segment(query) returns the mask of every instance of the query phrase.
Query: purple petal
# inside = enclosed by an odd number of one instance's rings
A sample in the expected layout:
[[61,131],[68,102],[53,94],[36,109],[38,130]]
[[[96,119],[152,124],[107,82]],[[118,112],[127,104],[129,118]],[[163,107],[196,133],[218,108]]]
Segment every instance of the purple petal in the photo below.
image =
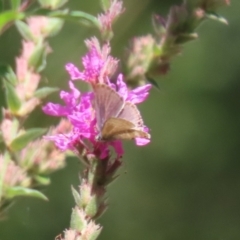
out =
[[114,141],[110,143],[115,150],[117,155],[119,156],[117,157],[119,157],[123,156],[124,152],[122,144],[123,143],[119,140],[115,140],[117,141]]
[[123,80],[123,75],[121,74],[119,74],[117,80],[116,84],[117,84],[119,96],[120,94],[124,99],[125,100],[127,99],[128,95],[129,92],[126,84]]
[[49,103],[46,104],[46,105],[42,107],[42,109],[46,114],[54,116],[67,116],[69,112],[67,108],[59,104]]
[[78,99],[79,98],[81,93],[80,92],[77,88],[76,89],[73,83],[74,82],[69,81],[69,87],[72,91],[72,96],[76,99]]
[[83,79],[83,73],[79,71],[77,67],[73,64],[71,63],[69,63],[65,65],[65,68],[68,72],[71,78],[71,80],[82,79]]
[[109,155],[109,153],[108,144],[104,143],[105,144],[101,144],[99,147],[100,153],[100,159],[104,159],[108,157]]
[[135,138],[135,141],[136,145],[141,146],[143,146],[149,143],[150,141],[150,139],[140,138]]
[[60,150],[65,151],[69,149],[70,137],[69,139],[66,135],[60,134],[59,135],[51,136],[44,136],[44,138],[49,140],[53,141],[57,148],[58,147]]
[[135,104],[143,102],[147,97],[149,94],[149,90],[151,89],[152,85],[150,84],[146,84],[146,85],[139,87],[129,92],[129,95],[127,100]]

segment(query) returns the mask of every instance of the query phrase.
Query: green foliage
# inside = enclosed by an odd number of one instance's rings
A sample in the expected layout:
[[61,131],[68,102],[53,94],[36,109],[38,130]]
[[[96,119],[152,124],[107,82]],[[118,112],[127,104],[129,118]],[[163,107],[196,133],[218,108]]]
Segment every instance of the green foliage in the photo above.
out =
[[15,152],[20,150],[24,148],[29,143],[39,137],[43,135],[47,130],[48,129],[40,128],[31,128],[33,129],[29,129],[24,133],[14,139],[11,143],[9,147],[10,147],[11,151]]
[[38,198],[46,201],[48,200],[46,196],[42,193],[41,192],[36,190],[23,187],[18,186],[16,187],[11,187],[7,189],[6,194],[6,198],[9,199],[13,198],[17,196],[32,197]]
[[21,101],[18,96],[15,88],[12,83],[7,80],[4,80],[5,91],[6,95],[7,105],[11,112],[15,114],[16,114],[21,107]]
[[15,86],[17,82],[18,81],[16,76],[13,70],[10,66],[6,65],[2,65],[4,64],[0,65],[0,79],[4,79],[9,81],[13,86]]
[[59,91],[59,88],[53,87],[42,87],[44,88],[39,88],[34,94],[34,96],[40,99],[46,98],[47,96],[55,92]]
[[18,30],[24,39],[30,41],[34,41],[34,37],[31,32],[28,25],[25,22],[21,21],[17,20],[19,21],[15,21],[15,24]]
[[25,14],[24,13],[13,10],[9,10],[9,11],[2,12],[0,15],[0,34],[6,25],[11,23],[17,20],[23,19],[25,16]]
[[37,15],[41,15],[50,17],[54,17],[62,19],[69,21],[73,21],[74,22],[83,24],[87,24],[88,26],[99,27],[99,25],[98,21],[96,17],[92,15],[82,11],[70,11],[66,9],[62,10],[53,11],[46,9],[39,9],[35,11],[30,14]]
[[86,227],[86,221],[83,221],[83,217],[82,219],[77,212],[77,211],[76,207],[74,210],[73,208],[71,219],[70,225],[71,229],[74,229],[79,231],[79,232]]
[[[222,13],[229,21],[228,27],[209,21],[199,29],[200,40],[185,45],[182,55],[175,58],[169,75],[156,79],[161,87],[161,91],[152,90],[148,100],[140,107],[146,124],[150,127],[152,143],[140,149],[130,142],[125,143],[125,153],[123,170],[119,178],[109,189],[109,198],[110,210],[101,220],[105,228],[98,240],[109,239],[120,240],[124,239],[153,240],[157,239],[178,240],[182,238],[186,240],[221,239],[235,240],[240,238],[239,224],[240,218],[239,206],[240,198],[239,156],[240,128],[239,94],[240,88],[239,80],[240,18],[239,12],[240,4],[239,0],[232,0],[232,6],[227,9],[222,9]],[[69,217],[74,203],[69,189],[71,185],[77,186],[79,179],[78,175],[81,167],[79,160],[70,157],[67,168],[52,175],[52,183],[46,190],[51,200],[47,205],[24,199],[15,204],[7,223],[0,222],[0,239],[9,240],[19,239],[19,230],[24,239],[42,240],[44,231],[46,240],[54,239],[56,235],[69,226]],[[112,45],[114,56],[122,57],[130,37],[144,34],[150,31],[150,16],[152,12],[167,13],[170,6],[177,1],[166,1],[161,4],[157,1],[144,1],[130,0],[126,11],[116,27],[114,40]],[[86,50],[79,36],[83,39],[90,37],[89,30],[73,27],[68,24],[57,38],[51,39],[54,50],[46,72],[51,86],[55,85],[65,89],[68,78],[64,76],[64,69],[59,69],[69,60],[79,65],[79,59]],[[1,58],[15,57],[14,53],[6,46],[16,46],[19,40],[10,32],[7,37],[1,39]],[[84,1],[72,0],[68,7],[91,9],[95,7],[96,1]],[[40,116],[36,113],[31,121],[37,125],[39,121],[48,122],[49,116]]]
[[21,0],[11,0],[11,6],[13,10],[18,10],[20,6],[21,2]]
[[101,6],[104,11],[107,11],[111,5],[111,2],[113,1],[109,0],[100,0]]
[[207,18],[218,21],[227,25],[228,23],[228,21],[222,16],[221,16],[218,14],[214,12],[208,12],[205,14]]
[[42,7],[53,9],[59,8],[63,6],[68,0],[38,0],[38,1]]
[[49,185],[51,181],[50,178],[51,177],[46,176],[34,175],[33,177],[35,181],[41,185]]
[[83,202],[81,197],[79,193],[78,194],[78,190],[77,192],[74,187],[71,187],[73,197],[74,197],[75,202],[77,206],[82,207],[82,202]]
[[47,52],[45,44],[42,43],[40,38],[40,42],[39,40],[38,44],[34,50],[34,51],[29,60],[29,67],[35,69],[36,72],[41,72],[46,66],[46,56]]

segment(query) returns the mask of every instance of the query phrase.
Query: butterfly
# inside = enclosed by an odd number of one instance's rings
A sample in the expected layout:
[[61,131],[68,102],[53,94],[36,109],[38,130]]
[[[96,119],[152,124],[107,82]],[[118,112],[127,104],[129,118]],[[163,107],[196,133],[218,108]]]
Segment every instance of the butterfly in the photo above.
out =
[[118,139],[128,139],[141,138],[150,139],[150,134],[144,131],[143,132],[144,125],[140,113],[137,108],[133,103],[126,101],[113,89],[107,85],[98,83],[93,85],[94,95],[94,106],[96,111],[97,129],[99,133],[96,140],[103,141],[110,141]]

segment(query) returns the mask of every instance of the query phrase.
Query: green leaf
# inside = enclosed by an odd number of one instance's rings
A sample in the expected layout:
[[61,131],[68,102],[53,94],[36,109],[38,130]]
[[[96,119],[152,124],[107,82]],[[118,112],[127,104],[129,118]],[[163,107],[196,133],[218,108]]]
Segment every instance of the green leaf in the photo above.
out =
[[42,128],[33,128],[28,130],[23,134],[17,137],[11,142],[10,146],[9,146],[12,151],[18,151],[24,148],[29,143],[39,137],[43,135],[47,130],[48,129]]
[[46,8],[39,8],[33,11],[28,13],[28,15],[39,15],[55,17],[60,17],[65,15],[69,13],[69,10],[68,9],[58,10],[54,11]]
[[157,82],[152,78],[150,76],[146,75],[145,78],[146,76],[147,81],[153,85],[153,86],[159,90],[160,90],[160,89]]
[[61,18],[65,20],[73,21],[79,23],[86,23],[90,26],[94,26],[98,28],[99,28],[99,24],[98,19],[94,16],[84,12],[80,11],[75,11],[69,12],[67,9],[55,11],[52,11],[48,9],[45,9],[41,8],[36,11],[31,13],[31,15],[42,15],[50,17],[54,17]]
[[87,24],[90,26],[94,26],[98,28],[99,28],[99,22],[97,18],[96,17],[81,11],[73,11],[71,12],[67,15],[65,19],[67,20],[71,20],[77,22]]
[[6,11],[1,14],[0,15],[0,33],[1,33],[3,29],[7,24],[12,22],[16,20],[23,19],[25,17],[24,13],[10,10],[11,11]]
[[17,186],[16,187],[12,187],[7,189],[6,193],[6,197],[9,198],[13,198],[17,196],[23,196],[32,197],[41,198],[39,199],[45,200],[47,201],[48,199],[44,194],[39,191],[33,189]]
[[34,96],[40,99],[42,99],[46,97],[52,93],[59,91],[59,88],[49,87],[44,87],[39,89],[35,92]]
[[215,20],[225,24],[228,25],[228,21],[223,17],[214,12],[209,12],[205,13],[205,16],[209,19]]
[[38,176],[34,176],[34,178],[39,184],[44,185],[49,185],[51,181],[49,177],[37,175]]
[[21,107],[21,101],[18,96],[13,85],[9,81],[5,79],[4,81],[4,85],[6,90],[6,96],[7,104],[12,113],[17,113],[18,111]]
[[29,67],[32,67],[38,72],[42,71],[45,68],[46,64],[46,46],[40,41],[36,47],[34,51],[29,60]]
[[187,33],[185,34],[179,34],[179,35],[175,41],[176,44],[182,44],[190,41],[195,40],[198,38],[198,34],[196,33]]
[[24,39],[30,41],[34,41],[34,36],[32,34],[32,32],[31,32],[29,27],[25,22],[17,20],[15,23],[16,26],[18,30]]
[[6,65],[0,65],[0,78],[7,79],[11,84],[15,86],[16,85],[18,80],[17,79],[17,78],[14,72],[10,66]]
[[11,0],[11,3],[12,9],[16,10],[19,9],[21,2],[21,0]]

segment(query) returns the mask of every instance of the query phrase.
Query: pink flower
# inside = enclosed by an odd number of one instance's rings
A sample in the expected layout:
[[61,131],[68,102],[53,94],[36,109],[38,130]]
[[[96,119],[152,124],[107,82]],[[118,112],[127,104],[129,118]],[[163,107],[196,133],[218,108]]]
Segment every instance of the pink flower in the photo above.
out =
[[[67,134],[60,134],[53,136],[47,136],[46,138],[55,142],[57,147],[62,150],[71,150],[79,153],[85,149],[88,154],[93,154],[100,159],[103,159],[111,157],[111,153],[110,149],[113,148],[118,158],[123,155],[123,149],[121,140],[99,141],[99,136],[101,129],[99,129],[99,115],[95,114],[98,110],[94,103],[95,95],[95,90],[92,92],[82,93],[74,86],[73,82],[69,81],[70,92],[61,91],[60,96],[64,103],[64,105],[49,103],[43,107],[43,111],[47,114],[60,117],[66,117],[73,126],[72,131]],[[122,99],[124,109],[125,103],[129,102],[134,105],[144,101],[148,96],[151,85],[149,84],[139,87],[133,90],[129,90],[123,80],[123,75],[119,74],[115,83],[111,82],[110,80],[117,66],[117,60],[109,55],[110,49],[108,45],[104,45],[101,49],[96,37],[86,42],[89,49],[89,51],[83,59],[84,70],[80,71],[72,64],[67,64],[66,67],[72,80],[80,79],[81,80],[89,83],[93,86],[98,83],[107,85],[115,91],[114,96],[119,95],[119,99]],[[135,141],[138,146],[146,145],[151,140],[143,138],[136,138]],[[148,128],[142,124],[142,119],[140,119],[141,124],[140,128],[136,127],[139,131],[148,132]],[[130,121],[128,116],[126,121]],[[105,93],[108,94],[109,90]]]
[[110,47],[107,43],[101,48],[97,39],[93,38],[90,40],[85,41],[86,44],[89,50],[89,51],[82,59],[84,70],[80,71],[74,64],[70,63],[66,64],[66,69],[69,73],[71,77],[72,80],[82,80],[91,83],[97,83],[95,82],[103,83],[107,83],[116,70],[118,61],[114,58],[110,56],[109,55],[110,51]]
[[98,17],[98,19],[100,23],[100,29],[102,33],[108,32],[112,30],[112,26],[114,22],[118,17],[119,15],[123,13],[124,10],[122,5],[122,1],[113,0],[112,2],[111,0],[111,6],[110,4],[109,9],[105,9],[107,10],[103,13],[105,14],[100,14]]
[[45,136],[46,139],[53,141],[58,148],[64,151],[68,150],[77,151],[82,150],[83,148],[87,149],[88,153],[94,153],[98,155],[100,159],[105,159],[103,158],[109,157],[109,146],[111,145],[115,150],[119,158],[123,153],[121,142],[119,141],[109,143],[105,142],[97,142],[96,139],[97,134],[96,127],[96,121],[95,112],[92,105],[93,96],[92,92],[81,94],[74,86],[72,82],[68,82],[72,92],[61,91],[60,95],[65,104],[64,106],[59,104],[49,103],[43,107],[43,111],[47,114],[54,116],[65,117],[70,121],[73,127],[72,131],[67,134],[59,134],[51,136]]
[[123,77],[121,73],[118,77],[116,84],[117,88],[117,92],[127,101],[132,102],[130,103],[137,104],[143,102],[147,97],[149,94],[149,90],[150,90],[152,86],[151,84],[147,84],[143,86],[135,88],[134,90],[130,90],[128,89],[126,84],[123,80]]

